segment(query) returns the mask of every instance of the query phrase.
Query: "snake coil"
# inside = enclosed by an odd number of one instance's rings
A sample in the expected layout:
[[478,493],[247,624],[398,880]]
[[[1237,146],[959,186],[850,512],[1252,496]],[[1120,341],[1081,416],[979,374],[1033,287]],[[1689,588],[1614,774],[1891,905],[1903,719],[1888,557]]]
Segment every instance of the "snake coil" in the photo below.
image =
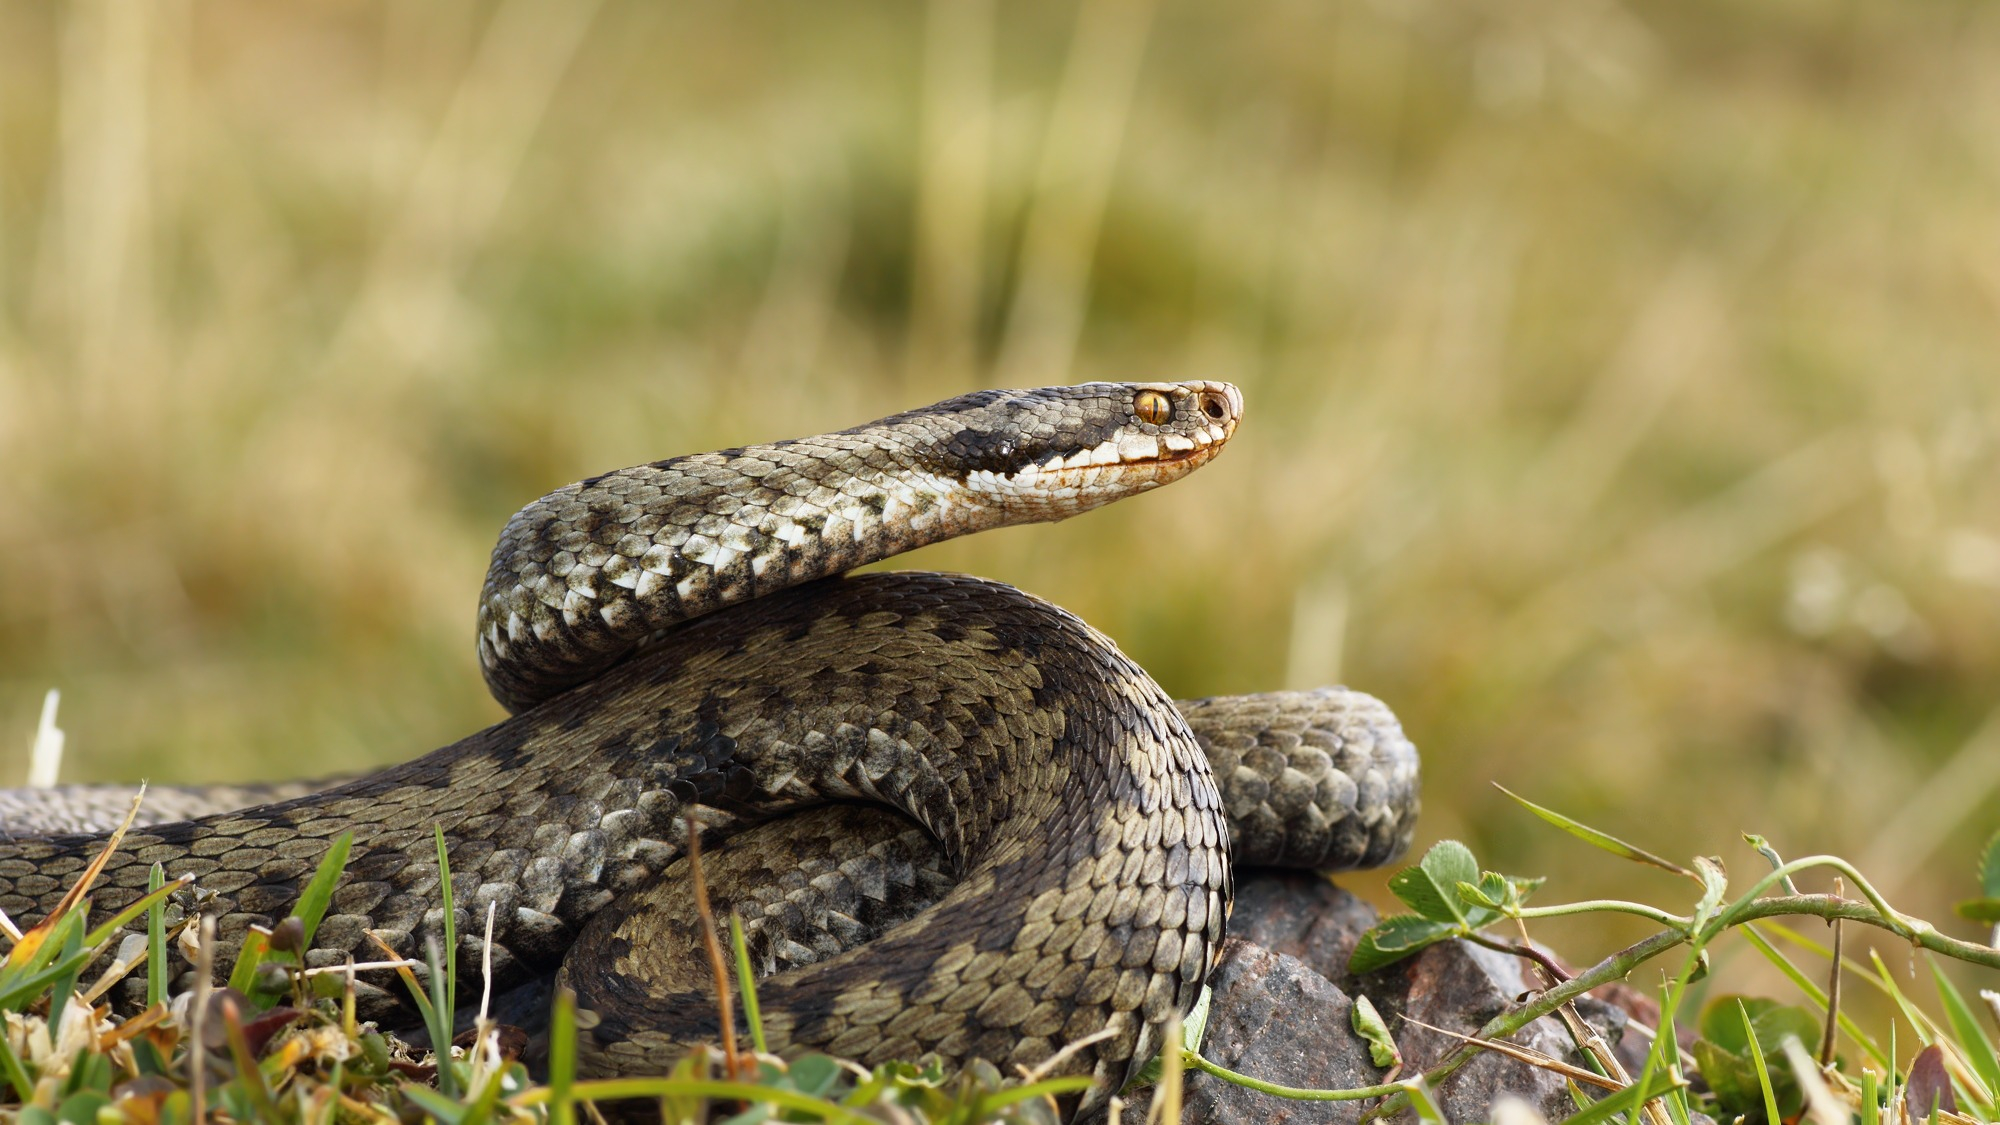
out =
[[[315,792],[223,793],[170,789],[160,806],[176,820],[135,829],[102,874],[95,902],[112,909],[142,894],[151,863],[195,876],[199,908],[218,917],[224,963],[249,926],[283,916],[335,834],[355,834],[347,869],[305,959],[316,966],[374,950],[371,934],[408,953],[443,931],[432,828],[443,829],[469,952],[491,908],[500,983],[558,972],[578,996],[584,1069],[599,1075],[656,1071],[718,1030],[704,982],[685,974],[692,942],[683,847],[691,822],[722,848],[706,858],[710,880],[750,916],[767,1037],[777,1051],[821,1049],[869,1064],[923,1054],[1032,1066],[1092,1035],[1057,1070],[1094,1076],[1080,1108],[1095,1107],[1153,1050],[1159,1027],[1193,1002],[1218,950],[1230,901],[1232,862],[1347,868],[1385,863],[1408,845],[1417,806],[1417,757],[1386,707],[1343,689],[1174,702],[1111,642],[1066,612],[1009,587],[971,577],[923,573],[840,575],[906,549],[988,527],[1057,519],[1171,482],[1212,459],[1234,431],[1243,403],[1229,384],[1190,381],[981,392],[818,437],[680,457],[591,477],[529,504],[503,531],[480,599],[477,648],[488,684],[514,717],[422,758]],[[0,908],[27,922],[46,914],[101,843],[116,789],[0,792]],[[397,994],[364,981],[364,1014],[394,1019]]]

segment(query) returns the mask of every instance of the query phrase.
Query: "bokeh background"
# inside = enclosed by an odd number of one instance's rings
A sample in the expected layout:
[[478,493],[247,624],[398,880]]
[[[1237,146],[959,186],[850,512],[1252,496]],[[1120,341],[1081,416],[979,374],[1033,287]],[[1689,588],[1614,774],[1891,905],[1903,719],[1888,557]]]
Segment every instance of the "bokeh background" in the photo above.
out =
[[[1382,0],[660,4],[621,0],[92,1],[0,4],[0,778],[19,780],[45,689],[62,688],[68,778],[242,779],[350,769],[405,758],[496,720],[472,661],[472,605],[495,530],[526,499],[590,472],[667,455],[834,429],[971,388],[1110,378],[1228,378],[1245,388],[1248,416],[1226,456],[1175,488],[1067,524],[987,534],[898,561],[1000,577],[1079,611],[1183,696],[1346,681],[1389,700],[1428,757],[1424,841],[1461,836],[1495,867],[1556,876],[1545,897],[1692,897],[1533,822],[1489,787],[1495,781],[1672,856],[1719,853],[1743,882],[1761,868],[1737,833],[1761,831],[1785,854],[1844,853],[1908,908],[1944,921],[2000,808],[2000,8],[1980,3]],[[1637,932],[1593,923],[1544,933],[1588,958]]]

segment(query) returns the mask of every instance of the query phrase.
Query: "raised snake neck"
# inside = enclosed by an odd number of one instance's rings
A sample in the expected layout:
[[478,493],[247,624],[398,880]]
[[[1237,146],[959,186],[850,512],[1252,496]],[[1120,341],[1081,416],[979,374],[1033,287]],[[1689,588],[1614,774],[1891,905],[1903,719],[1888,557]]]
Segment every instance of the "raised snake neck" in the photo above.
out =
[[[288,908],[333,834],[356,833],[346,876],[306,960],[321,965],[373,949],[369,929],[408,953],[441,929],[432,826],[446,833],[464,935],[495,906],[495,972],[503,981],[557,965],[583,929],[597,931],[565,969],[586,1015],[585,1068],[609,1074],[648,1066],[716,1029],[706,996],[662,994],[631,942],[638,894],[678,857],[689,817],[718,810],[745,823],[825,801],[879,801],[912,817],[937,837],[960,881],[939,904],[869,943],[765,983],[765,1016],[778,1048],[826,1047],[867,1063],[934,1050],[949,1058],[1032,1063],[1101,1028],[1113,1034],[1073,1055],[1067,1068],[1097,1076],[1089,1103],[1117,1085],[1166,1016],[1191,1003],[1220,940],[1230,886],[1225,798],[1180,710],[1108,641],[1062,611],[995,583],[935,574],[816,580],[890,553],[984,526],[1058,518],[1174,479],[1209,459],[1234,428],[1241,400],[1224,384],[1091,385],[973,395],[823,437],[658,462],[574,484],[522,510],[501,537],[480,609],[480,657],[497,697],[522,714],[418,760],[307,797],[135,832],[105,872],[96,902],[110,908],[137,897],[152,861],[196,875],[227,944]],[[1307,860],[1331,867],[1384,861],[1406,844],[1415,807],[1415,756],[1383,711],[1349,739],[1237,738],[1239,755],[1223,777],[1238,837],[1309,840]],[[100,839],[71,836],[0,843],[0,908],[27,922],[45,912]],[[363,999],[376,1014],[394,1008],[389,993],[370,987]],[[1297,833],[1278,806],[1307,809]]]

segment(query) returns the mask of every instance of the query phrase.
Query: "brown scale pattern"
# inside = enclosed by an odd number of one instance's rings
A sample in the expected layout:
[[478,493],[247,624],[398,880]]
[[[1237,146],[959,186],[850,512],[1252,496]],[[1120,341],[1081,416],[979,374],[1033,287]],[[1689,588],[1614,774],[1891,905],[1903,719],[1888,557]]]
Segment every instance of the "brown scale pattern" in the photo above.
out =
[[[827,759],[838,780],[818,783],[828,796],[880,798],[926,825],[965,876],[935,909],[890,929],[877,940],[774,981],[765,992],[778,1048],[817,1047],[871,1062],[930,1049],[949,1056],[1038,1062],[1082,1026],[1119,1028],[1117,1037],[1077,1056],[1076,1068],[1121,1078],[1144,1024],[1192,1001],[1220,935],[1229,884],[1227,825],[1197,744],[1169,700],[1107,641],[1051,606],[971,580],[892,575],[851,581],[895,587],[895,620],[878,611],[858,631],[881,629],[895,644],[814,628],[794,648],[839,671],[814,676],[823,694],[875,697],[875,717],[841,749],[800,745],[788,760]],[[587,1016],[586,1067],[596,1073],[629,1073],[656,1065],[717,1030],[705,991],[657,992],[644,986],[653,910],[630,908],[642,896],[597,915],[564,970]],[[981,590],[971,605],[952,597],[934,613],[910,613],[913,590]]]
[[[1340,687],[1175,702],[1205,753],[1224,799],[1235,866],[1270,866],[1332,871],[1379,866],[1408,848],[1418,809],[1418,757],[1390,710],[1370,696]],[[732,835],[728,848],[704,859],[712,907],[718,916],[741,913],[754,971],[760,978],[827,959],[867,941],[937,902],[957,881],[952,865],[929,835],[906,818],[878,806],[844,804],[803,811]],[[651,981],[655,992],[711,988],[686,860],[679,860],[637,896],[592,923],[593,935],[626,925],[628,916],[651,917],[646,942],[631,946],[631,974]]]

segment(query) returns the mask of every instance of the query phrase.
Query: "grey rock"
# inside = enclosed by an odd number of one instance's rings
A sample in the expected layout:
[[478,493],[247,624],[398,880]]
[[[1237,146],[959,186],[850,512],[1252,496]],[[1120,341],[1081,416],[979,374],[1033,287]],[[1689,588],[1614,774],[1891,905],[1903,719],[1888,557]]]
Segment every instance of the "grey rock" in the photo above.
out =
[[[1403,1077],[1428,1068],[1462,1046],[1462,1041],[1433,1028],[1470,1035],[1542,983],[1520,959],[1464,942],[1442,943],[1386,970],[1360,977],[1348,973],[1347,962],[1360,935],[1380,918],[1372,906],[1322,878],[1297,873],[1255,872],[1240,880],[1221,963],[1211,979],[1212,1001],[1203,1054],[1214,1062],[1264,1080],[1291,1086],[1330,1089],[1375,1085],[1385,1078],[1351,1028],[1352,995],[1366,994],[1386,1019],[1404,1056]],[[1458,1071],[1435,1092],[1442,1110],[1453,1123],[1488,1122],[1493,1100],[1504,1093],[1517,1097],[1554,1122],[1575,1112],[1562,1077],[1489,1051]],[[1183,1121],[1190,1125],[1356,1122],[1378,1102],[1297,1102],[1236,1087],[1204,1074],[1189,1074]],[[1545,1017],[1513,1036],[1511,1041],[1576,1065],[1582,1061],[1563,1025]],[[1615,1049],[1620,1044],[1628,1013],[1619,1006],[1586,996],[1576,1003],[1580,1014]]]
[[[1325,1089],[1349,1088],[1380,1083],[1383,1074],[1373,1066],[1365,1043],[1351,1031],[1351,999],[1338,987],[1297,958],[1234,937],[1225,944],[1221,964],[1211,979],[1212,999],[1203,1055],[1220,1065],[1278,1084]],[[1371,1103],[1290,1101],[1236,1086],[1206,1074],[1194,1073],[1187,1078],[1183,1120],[1188,1125],[1354,1125]]]
[[[1446,1031],[1468,1036],[1540,985],[1528,981],[1517,958],[1458,940],[1430,947],[1408,962],[1367,978],[1371,996],[1388,1018],[1404,1056],[1406,1073],[1430,1068],[1464,1044]],[[1561,1076],[1488,1050],[1454,1074],[1436,1092],[1440,1109],[1451,1122],[1488,1121],[1493,1100],[1504,1092],[1523,1100],[1551,1121],[1559,1121],[1576,1111]],[[1564,1026],[1546,1016],[1513,1035],[1508,1041],[1579,1066],[1582,1062]],[[1590,1004],[1586,1017],[1605,1022],[1596,1029],[1614,1044],[1623,1028],[1623,1019],[1612,1016],[1608,1005]],[[1401,990],[1388,978],[1401,975]]]
[[1255,871],[1240,880],[1228,933],[1273,951],[1296,957],[1328,980],[1345,985],[1349,976],[1347,963],[1361,935],[1380,920],[1376,908],[1322,877],[1296,872]]

